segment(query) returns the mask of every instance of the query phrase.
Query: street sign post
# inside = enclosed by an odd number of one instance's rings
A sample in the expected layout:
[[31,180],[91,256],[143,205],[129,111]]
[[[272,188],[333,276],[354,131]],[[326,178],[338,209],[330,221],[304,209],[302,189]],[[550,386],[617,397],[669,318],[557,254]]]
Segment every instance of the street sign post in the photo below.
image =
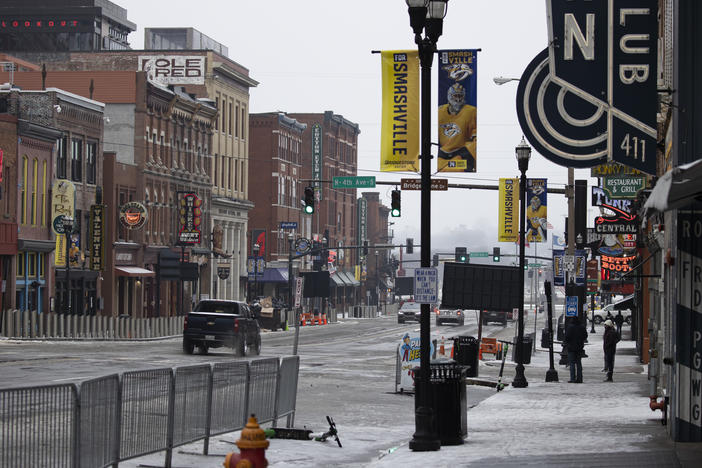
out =
[[426,268],[416,268],[414,271],[415,274],[414,289],[415,302],[433,304],[438,301],[438,269],[431,267]]
[[337,177],[333,177],[332,182],[332,188],[336,189],[357,188],[372,188],[376,187],[376,180],[375,176],[360,176],[356,177],[352,176],[339,176]]
[[487,257],[489,256],[488,252],[470,252],[470,257]]

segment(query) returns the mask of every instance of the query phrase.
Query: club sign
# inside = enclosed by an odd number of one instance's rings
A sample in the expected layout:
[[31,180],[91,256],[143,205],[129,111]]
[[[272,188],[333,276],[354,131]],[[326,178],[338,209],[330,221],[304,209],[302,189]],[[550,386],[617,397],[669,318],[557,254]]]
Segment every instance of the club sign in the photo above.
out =
[[582,168],[597,166],[610,159],[649,174],[656,174],[656,70],[658,1],[654,0],[575,0],[569,1],[547,0],[549,46],[534,58],[521,76],[517,94],[517,111],[521,127],[526,137],[539,153],[556,164],[569,167]]

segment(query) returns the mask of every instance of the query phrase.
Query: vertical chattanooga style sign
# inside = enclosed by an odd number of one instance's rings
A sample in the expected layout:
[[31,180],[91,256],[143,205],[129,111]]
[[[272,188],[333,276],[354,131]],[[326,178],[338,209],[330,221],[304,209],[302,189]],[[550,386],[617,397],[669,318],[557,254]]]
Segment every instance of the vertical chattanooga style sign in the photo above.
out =
[[499,178],[499,208],[498,231],[498,242],[516,242],[519,238],[519,181],[515,178]]
[[677,394],[673,396],[676,440],[682,442],[702,442],[702,274],[702,224],[699,220],[699,211],[679,210],[677,218],[677,251],[675,262],[678,272],[677,305],[674,322],[676,349],[675,363],[676,368],[675,374]]
[[104,213],[105,209],[105,205],[92,205],[90,212],[90,269],[97,271],[103,270],[104,262],[105,224]]
[[438,136],[439,146],[437,166],[437,171],[452,172],[476,172],[477,104],[477,50],[444,50],[439,52],[438,83]]
[[380,171],[419,171],[419,68],[418,51],[381,51],[382,73],[382,90],[381,158]]
[[75,199],[75,187],[73,183],[67,180],[57,179],[52,183],[52,197],[51,210],[52,228],[56,234],[64,234],[64,228],[62,222],[64,216],[68,216],[73,217],[74,213]]
[[[367,200],[362,197],[358,199],[357,207],[358,225],[358,245],[362,245],[367,239]],[[362,249],[359,249],[359,259],[365,258],[365,256]]]
[[179,234],[179,240],[181,244],[200,244],[201,234],[200,228],[202,211],[201,207],[202,201],[195,193],[185,193],[180,201],[180,222],[181,228]]
[[656,70],[658,1],[654,0],[546,1],[549,23],[549,46],[532,60],[521,77],[517,94],[517,111],[521,127],[526,137],[536,150],[549,160],[564,166],[581,168],[599,165],[610,159],[650,174],[656,173]]
[[547,179],[527,179],[526,200],[527,204],[526,215],[526,240],[530,242],[547,242]]
[[323,144],[322,126],[318,123],[312,125],[312,177],[314,181],[315,190],[317,191],[317,200],[321,202],[322,196],[321,184],[322,176],[322,166]]

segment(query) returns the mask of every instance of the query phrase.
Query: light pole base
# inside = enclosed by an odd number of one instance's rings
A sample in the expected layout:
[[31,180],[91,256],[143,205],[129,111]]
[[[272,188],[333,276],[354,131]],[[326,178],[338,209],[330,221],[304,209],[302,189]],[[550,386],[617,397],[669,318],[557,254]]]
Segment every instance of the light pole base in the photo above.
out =
[[552,368],[547,371],[546,375],[545,382],[557,382],[559,381],[558,376],[558,372],[554,369]]
[[416,430],[411,441],[409,443],[409,448],[413,451],[437,451],[441,448],[441,443],[436,434],[434,434],[432,429],[434,426],[433,422],[434,418],[433,412],[430,408],[424,407],[419,407],[415,413],[415,420]]
[[529,385],[524,374],[524,367],[521,363],[516,366],[516,375],[512,382],[512,386],[516,388],[525,388]]

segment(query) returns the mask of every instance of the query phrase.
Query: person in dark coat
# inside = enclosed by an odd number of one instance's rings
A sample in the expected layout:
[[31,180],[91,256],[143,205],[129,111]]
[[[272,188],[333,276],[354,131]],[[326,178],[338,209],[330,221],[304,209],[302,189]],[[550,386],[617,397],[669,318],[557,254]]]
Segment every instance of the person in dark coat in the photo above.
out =
[[619,310],[613,321],[616,325],[616,331],[621,338],[621,333],[622,325],[624,321],[624,318],[622,314],[621,310]]
[[588,336],[585,326],[579,321],[575,319],[566,327],[565,340],[567,348],[568,359],[570,368],[570,378],[569,383],[583,383],[581,357],[583,353],[585,342]]
[[603,348],[605,356],[605,367],[607,375],[604,381],[607,382],[613,382],[613,369],[617,343],[620,341],[620,336],[615,330],[611,320],[607,320],[605,323],[605,330],[603,340]]

